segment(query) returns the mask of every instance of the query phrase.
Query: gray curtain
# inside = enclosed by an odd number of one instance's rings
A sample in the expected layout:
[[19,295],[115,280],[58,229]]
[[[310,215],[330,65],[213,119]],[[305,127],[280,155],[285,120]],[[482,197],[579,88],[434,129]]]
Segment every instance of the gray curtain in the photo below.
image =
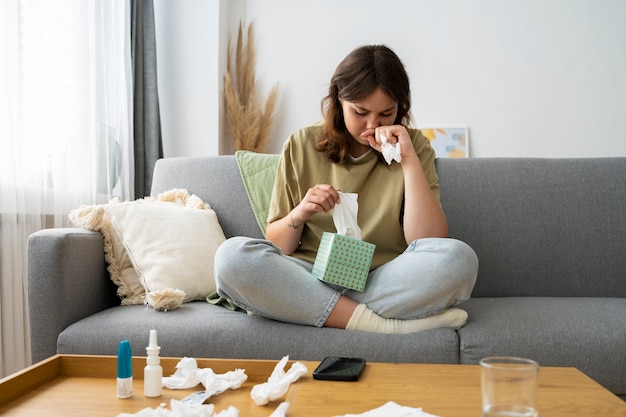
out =
[[154,9],[153,0],[131,0],[131,51],[133,70],[134,141],[135,175],[135,198],[140,198],[150,195],[153,169],[157,160],[163,156],[157,82],[157,66]]

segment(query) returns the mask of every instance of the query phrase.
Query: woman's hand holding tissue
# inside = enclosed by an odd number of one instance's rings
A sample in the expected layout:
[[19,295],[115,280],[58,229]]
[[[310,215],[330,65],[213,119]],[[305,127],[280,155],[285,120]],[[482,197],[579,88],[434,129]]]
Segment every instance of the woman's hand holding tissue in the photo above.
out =
[[297,210],[301,212],[304,222],[315,214],[323,212],[327,212],[333,208],[338,203],[340,199],[338,190],[331,185],[325,184],[318,184],[308,190],[303,199],[293,211]]
[[289,255],[298,248],[304,224],[315,214],[332,210],[335,205],[339,202],[339,192],[332,185],[324,184],[318,184],[308,190],[301,202],[286,216],[267,225],[266,232],[267,239],[279,246],[284,254]]
[[399,163],[406,161],[419,160],[416,153],[409,134],[406,128],[401,125],[392,125],[390,126],[380,126],[375,129],[369,129],[361,133],[361,137],[366,138],[372,148],[382,153],[389,165],[394,160]]

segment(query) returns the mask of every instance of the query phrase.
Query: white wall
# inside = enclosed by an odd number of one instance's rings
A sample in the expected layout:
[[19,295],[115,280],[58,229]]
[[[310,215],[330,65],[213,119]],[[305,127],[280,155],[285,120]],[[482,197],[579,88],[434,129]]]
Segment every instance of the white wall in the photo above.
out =
[[218,136],[219,102],[214,93],[219,91],[218,57],[219,33],[219,10],[213,3],[200,0],[185,0],[178,2],[163,0],[155,0],[155,23],[157,30],[157,70],[164,151],[165,155],[170,156],[217,153],[217,143],[205,138]]
[[418,126],[470,126],[470,156],[530,156],[543,157],[626,156],[626,144],[620,128],[626,111],[626,2],[619,0],[386,0],[320,0],[308,2],[291,0],[181,1],[156,0],[158,40],[166,39],[159,47],[159,83],[166,156],[228,153],[230,149],[225,131],[222,86],[227,33],[235,33],[239,17],[255,24],[258,89],[264,95],[274,83],[279,82],[280,94],[270,151],[277,152],[291,131],[320,119],[320,100],[325,95],[329,79],[339,61],[354,47],[368,43],[384,43],[393,48],[403,60],[411,77],[413,97],[413,115]]
[[223,92],[223,76],[226,66],[225,60],[228,38],[231,31],[236,32],[240,19],[245,19],[245,0],[154,0],[157,38],[158,86],[159,92],[164,152],[165,157],[204,155],[214,155],[232,152],[225,130]]

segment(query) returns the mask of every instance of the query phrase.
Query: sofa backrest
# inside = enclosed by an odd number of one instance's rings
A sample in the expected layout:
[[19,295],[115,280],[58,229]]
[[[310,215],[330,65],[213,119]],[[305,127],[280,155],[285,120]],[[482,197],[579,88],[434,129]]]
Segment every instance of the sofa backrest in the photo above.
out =
[[508,296],[626,297],[626,158],[545,159],[541,158],[471,158],[467,159],[438,159],[437,164],[440,181],[442,204],[448,220],[450,236],[466,241],[477,252],[480,264],[478,277],[473,297]]
[[[442,204],[448,220],[450,236],[467,242],[478,254],[480,266],[473,297],[531,296],[612,297],[626,297],[626,158],[543,159],[539,158],[470,158],[466,159],[437,159],[437,168],[440,179]],[[185,157],[161,159],[156,164],[151,192],[153,196],[173,188],[184,188],[208,202],[215,211],[227,237],[239,235],[263,238],[250,205],[235,156],[213,156],[208,157]]]
[[262,238],[263,236],[253,213],[235,157],[231,154],[222,156],[165,158],[158,160],[155,167],[151,191],[151,195],[155,196],[160,193],[175,188],[187,189],[190,193],[194,194],[210,205],[215,212],[226,237],[243,236]]

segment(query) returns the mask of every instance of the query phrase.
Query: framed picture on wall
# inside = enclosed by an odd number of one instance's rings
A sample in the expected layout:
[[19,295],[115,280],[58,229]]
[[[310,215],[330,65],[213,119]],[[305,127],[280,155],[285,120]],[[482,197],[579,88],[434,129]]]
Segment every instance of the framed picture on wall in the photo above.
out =
[[469,158],[469,131],[468,127],[439,127],[437,128],[419,128],[425,136],[429,139],[437,158]]

